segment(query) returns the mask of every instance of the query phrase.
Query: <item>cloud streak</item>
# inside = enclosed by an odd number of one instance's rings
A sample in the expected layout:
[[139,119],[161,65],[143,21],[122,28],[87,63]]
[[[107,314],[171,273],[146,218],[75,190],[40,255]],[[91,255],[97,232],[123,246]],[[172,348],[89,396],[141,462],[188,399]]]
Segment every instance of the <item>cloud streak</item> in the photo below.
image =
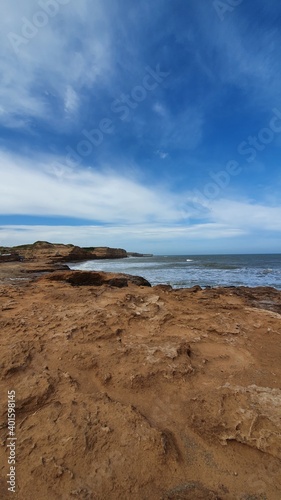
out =
[[52,173],[54,157],[48,160],[35,160],[31,166],[31,159],[25,162],[21,159],[2,154],[0,160],[2,167],[2,180],[0,190],[0,213],[5,214],[18,214],[55,215],[85,218],[91,220],[98,220],[105,223],[123,221],[127,223],[139,223],[150,220],[155,222],[164,221],[176,221],[189,215],[178,207],[177,197],[156,187],[153,189],[106,169],[102,172],[97,172],[93,169],[71,170],[66,167],[61,169],[59,178]]
[[[117,237],[122,241],[134,241],[183,240],[190,241],[194,239],[200,241],[204,240],[232,238],[253,233],[258,230],[262,234],[269,232],[277,232],[281,230],[281,206],[267,206],[257,203],[224,198],[213,200],[207,207],[199,203],[196,208],[192,203],[192,197],[186,193],[179,195],[162,186],[147,187],[138,180],[119,175],[107,168],[98,172],[91,168],[75,171],[70,170],[66,167],[59,178],[50,171],[53,158],[46,158],[27,160],[2,153],[0,159],[2,167],[2,181],[0,189],[0,212],[4,215],[18,214],[35,215],[43,217],[52,216],[83,219],[98,222],[100,226],[92,225],[75,229],[73,236],[80,243],[87,244],[92,235],[112,241]],[[10,241],[28,239],[37,234],[37,239],[49,234],[52,240],[60,235],[65,242],[72,234],[71,227],[57,226],[59,227],[22,225],[22,232],[18,231],[19,227],[8,226],[2,229],[1,237]]]
[[[7,227],[0,231],[3,238],[49,239],[61,239],[56,235],[71,239],[71,230],[65,227],[73,222],[76,237],[85,243],[95,234],[116,246],[116,239],[126,242],[146,242],[150,249],[153,243],[178,248],[178,243],[192,247],[192,241],[220,247],[220,241],[244,242],[248,237],[254,243],[268,238],[268,248],[276,248],[280,234],[280,171],[278,161],[280,154],[280,116],[272,128],[272,111],[280,105],[280,4],[274,0],[269,4],[256,0],[255,7],[244,1],[220,21],[211,2],[144,1],[137,3],[108,0],[40,0],[12,1],[3,3],[0,36],[0,68],[2,76],[0,95],[0,166],[1,170],[0,211],[4,220],[31,220],[34,216],[37,226]],[[29,28],[30,38],[15,51],[9,33],[26,34]],[[239,161],[239,175],[226,169],[233,159]],[[48,226],[47,217],[59,220],[57,229]],[[79,220],[87,224],[78,229]],[[195,201],[192,191],[200,195]],[[45,24],[41,11],[48,17]]]
[[[97,0],[94,5],[90,5],[86,0],[79,1],[79,6],[74,2],[70,2],[61,8],[57,15],[49,20],[46,26],[42,27],[27,45],[23,44],[19,49],[19,54],[16,54],[8,36],[11,32],[22,34],[22,17],[32,22],[35,13],[41,10],[32,0],[28,0],[17,5],[17,11],[15,15],[13,2],[5,4],[2,8],[1,60],[0,67],[1,71],[5,76],[2,82],[0,96],[0,102],[4,112],[0,117],[0,123],[6,124],[8,115],[15,117],[22,115],[32,118],[39,118],[54,126],[61,126],[64,117],[58,122],[53,119],[52,109],[59,107],[63,110],[65,104],[67,114],[70,106],[74,110],[74,96],[84,88],[93,87],[98,78],[108,78],[111,64],[111,47],[109,41],[107,29],[101,30],[100,26],[101,18],[104,25],[106,21],[101,2]],[[83,28],[83,37],[79,36]],[[52,95],[52,100],[47,96]]]

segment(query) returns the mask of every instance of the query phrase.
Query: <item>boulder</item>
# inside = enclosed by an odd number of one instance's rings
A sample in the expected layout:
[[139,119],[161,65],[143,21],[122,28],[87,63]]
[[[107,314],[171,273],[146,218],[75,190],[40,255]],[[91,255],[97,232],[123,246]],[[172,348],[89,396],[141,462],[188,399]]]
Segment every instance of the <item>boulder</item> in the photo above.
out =
[[66,282],[74,286],[98,286],[107,285],[120,288],[127,287],[130,283],[138,286],[144,286],[151,287],[150,283],[145,279],[141,277],[137,276],[133,276],[126,274],[120,274],[110,273],[91,271],[75,271],[64,271],[54,272],[39,279],[51,281],[59,281]]

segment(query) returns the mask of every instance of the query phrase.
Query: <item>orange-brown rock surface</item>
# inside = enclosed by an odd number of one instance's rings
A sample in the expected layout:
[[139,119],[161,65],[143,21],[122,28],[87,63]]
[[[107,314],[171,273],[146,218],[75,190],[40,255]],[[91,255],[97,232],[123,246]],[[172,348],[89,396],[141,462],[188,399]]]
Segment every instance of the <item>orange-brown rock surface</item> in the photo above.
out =
[[[169,500],[281,500],[281,327],[281,292],[268,288],[172,289],[164,286],[150,287],[134,278],[106,273],[86,273],[70,271],[58,271],[35,279],[9,281],[5,278],[0,284],[1,342],[0,384],[1,390],[1,463],[0,498],[56,500]],[[16,391],[16,494],[8,493],[6,478],[8,463],[7,390]]]
[[[35,261],[45,261],[49,263],[53,263],[65,261],[78,261],[100,259],[106,259],[123,258],[127,257],[127,253],[124,249],[104,247],[84,247],[84,248],[70,244],[67,245],[63,244],[56,244],[43,241],[38,241],[32,244],[10,247],[0,247],[0,250],[5,253],[10,252],[15,255],[19,255],[26,260]],[[6,260],[12,260],[7,258]]]

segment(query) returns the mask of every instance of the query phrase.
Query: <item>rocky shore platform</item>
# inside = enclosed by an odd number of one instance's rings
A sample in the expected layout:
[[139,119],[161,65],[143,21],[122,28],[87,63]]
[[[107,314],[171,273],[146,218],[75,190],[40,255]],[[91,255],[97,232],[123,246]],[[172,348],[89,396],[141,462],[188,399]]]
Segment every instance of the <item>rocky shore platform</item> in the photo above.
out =
[[[198,500],[281,500],[281,292],[271,288],[253,288],[173,289],[165,285],[152,286],[143,278],[108,273],[71,271],[62,263],[42,259],[20,262],[1,262],[0,267],[0,324],[1,348],[0,381],[1,408],[0,419],[1,456],[0,499],[26,500]],[[10,469],[11,441],[7,425],[8,391],[15,391],[15,415],[16,493],[8,492],[7,475]]]

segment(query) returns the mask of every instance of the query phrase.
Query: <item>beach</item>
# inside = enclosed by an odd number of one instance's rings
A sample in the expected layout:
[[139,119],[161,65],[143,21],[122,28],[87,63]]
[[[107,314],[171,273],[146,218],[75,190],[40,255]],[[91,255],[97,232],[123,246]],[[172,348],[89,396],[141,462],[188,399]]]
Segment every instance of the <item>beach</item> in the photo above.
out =
[[[280,461],[281,457],[281,387],[280,342],[281,292],[271,287],[175,288],[165,285],[151,286],[144,280],[116,274],[50,268],[51,263],[45,262],[50,272],[38,272],[44,262],[1,263],[1,441],[4,452],[1,456],[1,499],[10,498],[5,477],[8,471],[7,391],[15,391],[16,487],[14,498],[28,500],[33,498],[65,500],[72,499],[205,499],[278,500],[281,495]],[[22,267],[34,272],[22,273]]]

